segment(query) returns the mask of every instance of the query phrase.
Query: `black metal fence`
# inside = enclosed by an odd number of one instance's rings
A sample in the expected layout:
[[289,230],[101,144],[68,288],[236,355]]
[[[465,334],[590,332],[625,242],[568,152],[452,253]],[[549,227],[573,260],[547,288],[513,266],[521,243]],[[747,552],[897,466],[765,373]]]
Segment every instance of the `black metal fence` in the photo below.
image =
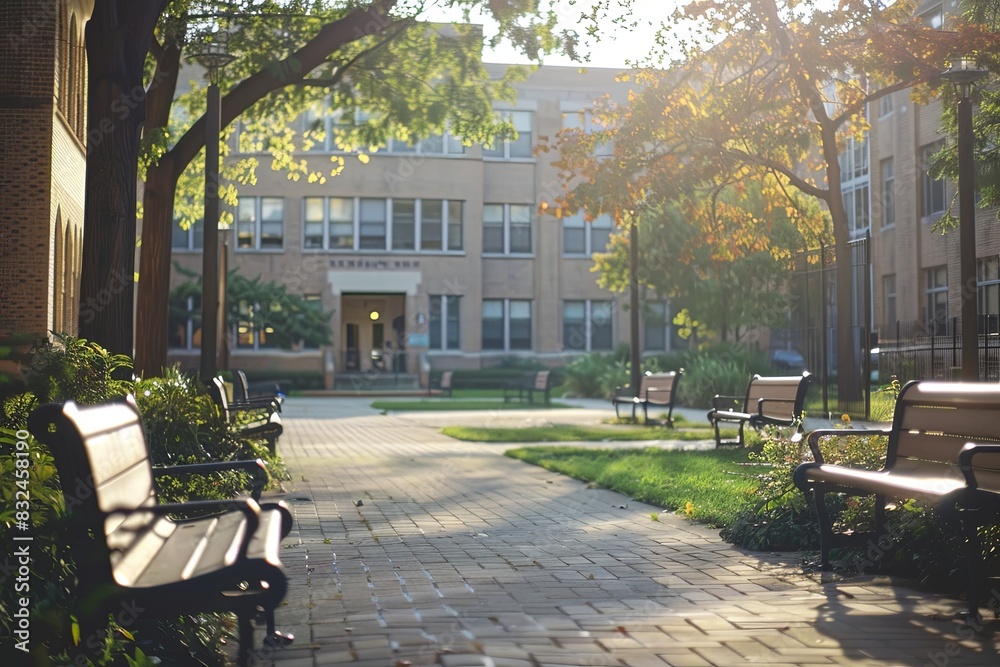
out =
[[[802,353],[814,378],[807,403],[812,403],[815,411],[817,400],[823,413],[847,414],[856,419],[868,419],[870,415],[870,389],[873,376],[871,351],[871,281],[869,241],[867,237],[850,242],[849,250],[853,290],[851,302],[842,307],[837,304],[836,283],[837,262],[833,248],[822,246],[817,249],[799,252],[795,259],[794,277],[791,283],[792,307],[788,329],[772,331],[772,345],[792,347]],[[851,373],[848,390],[843,396],[838,389],[838,373],[840,357],[845,351],[858,367]],[[849,317],[851,333],[848,350],[840,352],[837,337],[837,322],[839,317]]]
[[[877,353],[877,376],[880,383],[888,383],[894,376],[901,382],[917,379],[938,379],[947,380],[958,379],[961,373],[961,318],[952,318],[944,328],[939,325],[931,327],[926,322],[912,321],[897,321],[894,326],[882,330]],[[1000,325],[995,318],[980,318],[979,349],[979,376],[982,381],[1000,381]]]

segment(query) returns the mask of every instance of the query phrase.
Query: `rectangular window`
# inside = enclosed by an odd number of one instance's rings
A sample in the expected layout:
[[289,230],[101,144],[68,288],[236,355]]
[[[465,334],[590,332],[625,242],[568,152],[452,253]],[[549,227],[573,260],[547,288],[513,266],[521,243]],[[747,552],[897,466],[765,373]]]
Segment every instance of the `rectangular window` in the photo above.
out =
[[947,267],[938,267],[926,270],[926,314],[928,325],[928,331],[930,335],[947,335],[949,322],[948,295]]
[[359,249],[386,250],[386,207],[387,201],[383,199],[371,199],[361,198],[360,203],[360,224]]
[[881,220],[883,228],[892,227],[895,223],[894,159],[888,158],[881,161],[882,193],[882,213]]
[[648,351],[665,351],[667,338],[667,304],[663,302],[647,302],[644,314],[644,349]]
[[584,351],[611,350],[613,346],[612,327],[613,301],[574,300],[564,302],[563,324],[563,349]]
[[441,350],[460,350],[460,305],[459,296],[430,296],[430,320],[429,343],[430,349]]
[[303,238],[303,249],[323,249],[325,236],[324,229],[325,224],[324,215],[324,198],[309,197],[311,198],[305,198],[304,205]]
[[605,252],[610,239],[612,228],[610,215],[602,214],[592,221],[586,221],[582,212],[577,213],[563,218],[563,254],[589,257],[593,254]]
[[894,107],[892,94],[883,95],[879,100],[879,118],[884,117],[892,113]]
[[328,201],[329,237],[329,249],[354,249],[354,198],[346,198],[331,197]]
[[504,205],[500,204],[484,204],[483,209],[483,253],[500,254],[504,253],[505,248],[504,237]]
[[[601,124],[599,120],[594,118],[592,110],[578,110],[580,111],[564,112],[562,115],[562,125],[563,129],[574,129],[579,130],[587,134],[592,134],[605,131],[605,127]],[[595,143],[593,150],[594,156],[608,156],[613,154],[614,150],[614,143],[612,139],[607,139]]]
[[172,301],[170,310],[169,323],[168,346],[173,349],[195,350],[200,348],[201,328],[201,297],[199,293],[183,298],[182,302]]
[[172,248],[175,250],[186,250],[191,251],[203,249],[204,241],[204,223],[203,219],[196,220],[187,230],[181,228],[178,220],[175,219],[172,230]]
[[483,300],[482,305],[482,350],[506,350],[505,317],[505,300]]
[[997,256],[987,257],[977,261],[978,295],[979,332],[985,334],[993,334],[1000,333],[1000,261]]
[[889,335],[894,336],[895,327],[897,322],[896,297],[896,276],[892,274],[883,277],[884,311],[884,322],[888,331],[893,332]]
[[533,206],[521,204],[485,204],[483,210],[483,254],[530,254],[532,250],[532,228]]
[[237,212],[237,248],[244,250],[283,250],[284,222],[284,198],[266,197],[240,197]]
[[393,199],[391,203],[392,207],[392,250],[415,250],[415,234],[416,212],[415,199]]
[[442,200],[435,200],[423,199],[421,203],[421,250],[442,250],[442,235],[444,206]]
[[498,113],[501,119],[505,120],[513,126],[517,136],[506,140],[497,140],[492,144],[483,148],[483,156],[488,158],[511,159],[526,159],[532,157],[533,139],[533,112],[527,111],[503,111]]
[[934,179],[928,172],[931,157],[944,145],[940,142],[936,142],[921,149],[921,162],[923,174],[922,181],[923,194],[922,217],[934,216],[944,212],[946,208],[946,184],[944,179]]
[[944,23],[942,6],[939,4],[924,12],[918,15],[918,18],[925,27],[935,30],[939,30],[943,28],[943,23]]
[[447,245],[447,250],[462,250],[463,246],[463,201],[448,201],[447,212],[447,222],[446,220],[448,238]]
[[507,351],[532,349],[532,329],[531,300],[487,299],[483,301],[482,330],[482,349]]

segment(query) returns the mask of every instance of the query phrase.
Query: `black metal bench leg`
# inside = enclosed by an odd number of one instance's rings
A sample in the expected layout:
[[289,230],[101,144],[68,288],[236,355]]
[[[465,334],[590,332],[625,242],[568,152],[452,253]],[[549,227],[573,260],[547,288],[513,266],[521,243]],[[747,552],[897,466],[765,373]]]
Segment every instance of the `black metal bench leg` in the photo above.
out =
[[[981,563],[982,551],[978,533],[978,521],[962,520],[962,526],[966,539],[967,580],[968,618],[977,622],[982,622],[979,613],[982,591]],[[964,510],[971,513],[975,514],[975,510]],[[961,520],[963,512],[958,512]]]
[[276,630],[274,609],[269,609],[265,611],[266,633],[264,640],[264,646],[280,648],[290,645],[294,639],[294,635],[287,633],[281,633]]
[[246,614],[239,614],[238,618],[239,648],[238,646],[237,667],[248,667],[251,663],[254,652],[253,635],[253,625],[250,616]]
[[831,519],[826,506],[825,497],[825,492],[814,488],[814,500],[820,527],[820,569],[824,571],[828,571],[833,569],[830,560],[830,552],[832,547],[833,537],[833,532]]

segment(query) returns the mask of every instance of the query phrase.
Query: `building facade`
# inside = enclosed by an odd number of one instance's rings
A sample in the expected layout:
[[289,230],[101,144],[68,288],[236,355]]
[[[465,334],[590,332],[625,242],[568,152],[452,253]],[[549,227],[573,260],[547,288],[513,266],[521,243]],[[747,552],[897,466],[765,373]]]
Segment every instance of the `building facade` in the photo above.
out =
[[[874,310],[874,326],[882,343],[921,337],[958,335],[961,325],[960,245],[958,228],[942,233],[934,225],[949,208],[958,217],[957,183],[932,178],[927,169],[928,159],[946,143],[941,131],[942,100],[916,105],[904,90],[879,101],[869,112],[871,120],[870,149],[871,185],[872,286]],[[977,290],[980,333],[997,333],[1000,313],[1000,236],[996,211],[980,209],[976,213]],[[955,2],[925,2],[918,8],[918,16],[928,27],[945,28],[957,10]]]
[[[259,168],[256,185],[241,187],[230,244],[230,266],[246,276],[276,281],[330,313],[331,349],[280,351],[269,346],[267,329],[257,330],[245,321],[230,323],[232,367],[309,370],[332,366],[338,373],[392,369],[415,372],[426,362],[434,369],[477,368],[497,364],[514,355],[557,366],[586,351],[609,351],[629,338],[626,296],[598,288],[591,255],[605,249],[613,227],[609,217],[587,222],[580,213],[563,219],[541,211],[563,192],[552,153],[535,153],[540,137],[553,138],[563,127],[589,128],[594,101],[607,94],[624,100],[629,88],[615,81],[617,71],[542,66],[520,84],[517,103],[495,109],[513,123],[518,137],[489,146],[465,146],[447,134],[412,144],[396,141],[372,155],[366,164],[348,158],[344,172],[322,184],[288,180],[286,174]],[[670,344],[666,304],[654,302],[644,306],[643,350],[664,352]],[[199,230],[175,234],[174,257],[183,267],[200,273]],[[198,333],[189,323],[171,334],[171,358],[194,365]],[[300,154],[312,168],[322,169],[337,151],[328,137]],[[304,117],[301,122],[321,125],[345,121],[342,111]],[[264,304],[240,304],[245,313]]]
[[73,333],[77,330],[79,280],[81,263],[86,161],[86,113],[87,63],[84,42],[84,27],[93,9],[93,0],[4,0],[0,10],[0,110],[0,201],[4,202],[0,216],[0,289],[4,306],[0,311],[0,341],[17,343],[46,336],[50,330]]

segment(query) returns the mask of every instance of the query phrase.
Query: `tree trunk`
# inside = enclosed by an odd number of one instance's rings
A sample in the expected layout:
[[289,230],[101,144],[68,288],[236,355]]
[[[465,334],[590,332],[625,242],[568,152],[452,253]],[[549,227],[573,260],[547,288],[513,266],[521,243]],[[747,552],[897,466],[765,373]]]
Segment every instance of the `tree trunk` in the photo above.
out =
[[135,369],[137,374],[143,377],[157,376],[166,364],[166,352],[168,345],[168,306],[170,282],[173,213],[173,204],[177,180],[172,158],[164,158],[156,165],[148,168],[144,189],[142,244],[140,248],[140,278],[138,287],[136,357]]
[[86,194],[84,217],[83,262],[80,291],[79,334],[115,353],[133,355],[134,284],[137,166],[140,130],[145,114],[145,94],[143,72],[146,51],[156,23],[168,0],[98,0],[86,28],[86,47],[88,59],[88,126]]
[[[155,374],[166,364],[169,303],[169,281],[174,195],[178,177],[204,147],[205,119],[201,116],[161,159],[160,163],[170,172],[170,181],[158,174],[152,179],[153,169],[148,172],[144,190],[143,244],[141,248],[139,316],[136,323],[137,337],[137,366],[144,375]],[[371,9],[351,11],[347,16],[323,26],[315,37],[285,60],[257,72],[241,82],[222,97],[221,124],[225,127],[251,106],[271,92],[299,82],[327,59],[329,55],[346,44],[397,26],[399,22],[385,16],[395,2],[372,3]],[[152,283],[147,286],[142,285],[147,279]]]

